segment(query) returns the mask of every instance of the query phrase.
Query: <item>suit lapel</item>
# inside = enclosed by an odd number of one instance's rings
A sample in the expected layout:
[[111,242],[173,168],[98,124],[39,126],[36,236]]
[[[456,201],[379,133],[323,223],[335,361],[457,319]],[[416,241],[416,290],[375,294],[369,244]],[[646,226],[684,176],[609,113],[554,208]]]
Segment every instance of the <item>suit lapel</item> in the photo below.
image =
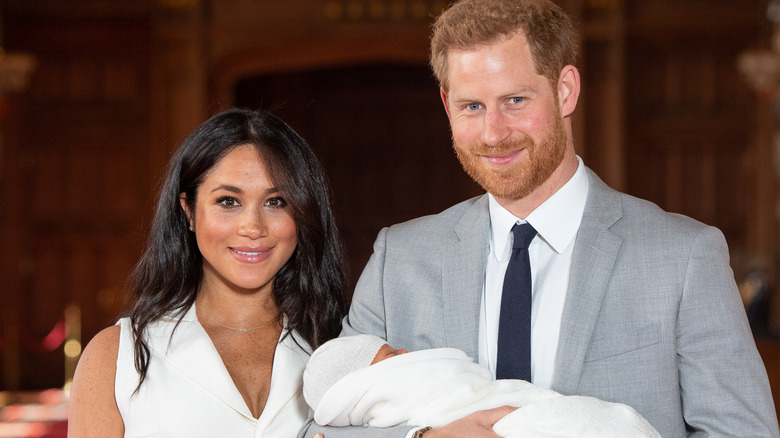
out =
[[593,172],[588,169],[589,185],[588,199],[573,250],[572,261],[568,290],[563,312],[560,338],[553,385],[553,389],[565,394],[576,392],[589,343],[596,325],[602,302],[622,240],[608,229],[622,217],[622,209],[619,194],[604,184]]
[[463,350],[469,357],[478,358],[478,335],[479,313],[485,273],[486,260],[489,250],[488,238],[490,222],[488,208],[488,199],[486,195],[477,199],[454,228],[456,239],[449,248],[445,246],[442,254],[442,292],[443,296],[446,346]]

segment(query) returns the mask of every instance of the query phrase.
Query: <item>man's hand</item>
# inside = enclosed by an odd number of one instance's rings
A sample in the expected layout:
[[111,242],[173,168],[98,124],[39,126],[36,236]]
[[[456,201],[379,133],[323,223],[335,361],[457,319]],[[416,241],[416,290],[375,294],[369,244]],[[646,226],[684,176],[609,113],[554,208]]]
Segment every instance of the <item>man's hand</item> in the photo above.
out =
[[487,437],[494,438],[499,437],[492,429],[493,425],[506,415],[518,409],[514,407],[505,406],[476,412],[461,419],[455,421],[445,426],[433,429],[425,433],[424,438],[440,438],[463,437]]

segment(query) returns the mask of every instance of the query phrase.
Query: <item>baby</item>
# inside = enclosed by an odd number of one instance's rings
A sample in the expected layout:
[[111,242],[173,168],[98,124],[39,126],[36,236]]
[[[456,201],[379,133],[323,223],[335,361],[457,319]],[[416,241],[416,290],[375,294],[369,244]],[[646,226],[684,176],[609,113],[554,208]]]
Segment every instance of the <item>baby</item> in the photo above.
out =
[[394,349],[381,338],[369,334],[334,339],[324,344],[313,353],[304,372],[304,396],[314,413],[314,420],[321,425],[341,426],[358,425],[385,427],[404,424],[418,426],[442,426],[477,411],[503,406],[519,407],[495,424],[493,430],[503,438],[528,437],[616,437],[661,437],[653,427],[631,407],[584,396],[566,396],[521,380],[494,380],[490,371],[475,363],[460,350],[444,348],[408,352],[404,349]]

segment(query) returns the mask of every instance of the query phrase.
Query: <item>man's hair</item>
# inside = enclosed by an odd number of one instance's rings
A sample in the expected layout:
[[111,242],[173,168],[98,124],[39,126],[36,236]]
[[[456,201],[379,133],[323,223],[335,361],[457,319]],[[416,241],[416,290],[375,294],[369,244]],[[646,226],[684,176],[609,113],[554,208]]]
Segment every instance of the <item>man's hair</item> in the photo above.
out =
[[449,86],[448,77],[448,49],[473,49],[492,44],[504,38],[509,38],[521,31],[528,41],[536,72],[548,78],[555,89],[561,69],[567,65],[574,65],[579,51],[579,35],[570,17],[557,5],[550,0],[461,0],[442,13],[434,23],[431,41],[431,66],[442,88],[447,91]]

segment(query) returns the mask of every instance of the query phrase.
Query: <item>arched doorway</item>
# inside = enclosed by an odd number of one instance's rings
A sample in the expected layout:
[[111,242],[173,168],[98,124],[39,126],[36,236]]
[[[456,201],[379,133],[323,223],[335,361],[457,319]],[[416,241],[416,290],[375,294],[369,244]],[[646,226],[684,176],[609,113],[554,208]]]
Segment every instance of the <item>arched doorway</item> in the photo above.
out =
[[436,213],[462,200],[480,193],[481,189],[464,173],[452,150],[448,122],[439,97],[436,81],[427,65],[409,64],[368,63],[356,65],[257,75],[238,81],[233,89],[237,106],[270,109],[284,119],[311,144],[327,171],[334,195],[335,208],[352,266],[352,282],[356,280],[372,251],[372,243],[381,227],[427,214]]

